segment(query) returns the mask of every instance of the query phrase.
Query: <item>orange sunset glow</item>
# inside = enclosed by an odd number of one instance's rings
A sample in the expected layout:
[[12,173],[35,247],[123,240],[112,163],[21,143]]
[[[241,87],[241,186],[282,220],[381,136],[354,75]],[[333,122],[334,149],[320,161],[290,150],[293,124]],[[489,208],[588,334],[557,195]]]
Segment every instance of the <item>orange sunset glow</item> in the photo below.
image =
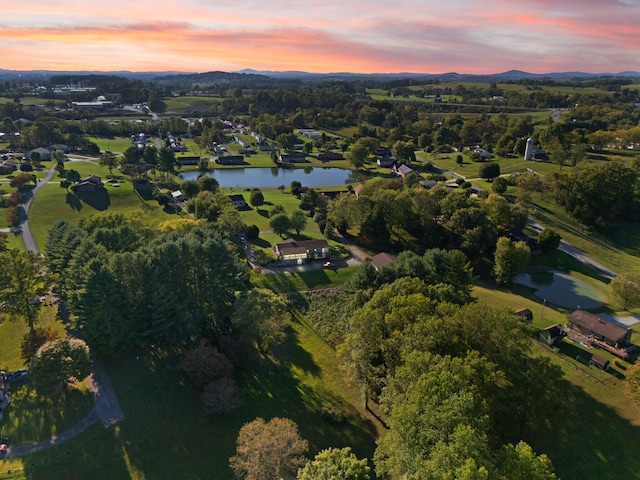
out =
[[640,69],[640,0],[595,0],[554,2],[543,0],[512,2],[501,0],[434,2],[407,0],[396,2],[326,2],[319,6],[278,1],[267,4],[251,0],[242,0],[223,5],[200,1],[123,2],[118,0],[94,6],[87,2],[70,6],[36,0],[26,4],[14,3],[6,8],[0,21],[0,68],[11,69],[174,71],[199,72],[215,70],[236,71],[245,68],[261,70],[303,70],[311,72],[413,72],[436,73],[455,71],[466,73],[495,73],[511,69],[540,73],[551,71],[615,72]]

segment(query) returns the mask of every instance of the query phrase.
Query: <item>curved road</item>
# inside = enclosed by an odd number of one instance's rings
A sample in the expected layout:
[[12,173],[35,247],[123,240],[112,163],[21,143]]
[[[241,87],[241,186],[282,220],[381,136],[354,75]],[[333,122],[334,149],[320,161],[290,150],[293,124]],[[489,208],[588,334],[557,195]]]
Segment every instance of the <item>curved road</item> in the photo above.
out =
[[[102,422],[105,428],[113,425],[125,418],[109,379],[108,375],[102,364],[96,360],[93,365],[93,371],[88,380],[90,389],[94,396],[95,406],[82,420],[59,435],[36,443],[12,446],[7,449],[6,457],[20,457],[56,446],[76,436],[98,421]],[[19,211],[20,225],[17,229],[11,229],[11,231],[20,231],[22,239],[26,249],[35,253],[40,253],[32,236],[28,222],[28,211],[35,194],[55,176],[55,168],[51,168],[45,177],[37,183],[36,187],[26,194],[23,199],[23,203]],[[69,318],[69,314],[65,306],[60,299],[55,298],[54,302],[58,308],[58,314],[66,323]]]

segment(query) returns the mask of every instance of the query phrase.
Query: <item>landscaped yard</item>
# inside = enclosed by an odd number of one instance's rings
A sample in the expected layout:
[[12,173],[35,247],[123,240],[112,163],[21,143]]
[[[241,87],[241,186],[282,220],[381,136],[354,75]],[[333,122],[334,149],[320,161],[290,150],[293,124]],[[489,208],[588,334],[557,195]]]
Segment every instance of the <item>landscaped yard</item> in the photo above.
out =
[[[78,437],[60,446],[25,458],[0,461],[0,477],[12,479],[35,478],[89,478],[96,479],[130,478],[138,480],[157,478],[232,479],[227,459],[234,453],[236,437],[241,426],[259,416],[268,419],[277,416],[290,418],[298,423],[302,436],[310,441],[310,458],[322,448],[352,446],[358,457],[372,458],[376,438],[384,432],[379,423],[365,412],[359,388],[352,387],[335,367],[337,360],[334,351],[303,322],[298,320],[290,328],[286,342],[267,357],[260,359],[255,357],[236,375],[245,403],[233,414],[223,417],[207,417],[204,413],[198,396],[178,368],[178,359],[175,352],[156,350],[134,352],[116,363],[108,366],[110,377],[126,417],[118,426],[107,430],[98,423]],[[322,408],[330,406],[344,416],[344,421],[335,423],[322,416]]]

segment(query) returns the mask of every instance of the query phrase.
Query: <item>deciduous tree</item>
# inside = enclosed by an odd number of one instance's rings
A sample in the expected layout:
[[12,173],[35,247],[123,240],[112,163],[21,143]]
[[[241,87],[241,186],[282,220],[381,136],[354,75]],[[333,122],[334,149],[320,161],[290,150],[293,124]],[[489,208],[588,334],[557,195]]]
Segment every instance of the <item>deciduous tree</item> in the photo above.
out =
[[297,425],[290,419],[276,417],[266,422],[259,417],[241,427],[236,442],[236,454],[230,458],[230,465],[236,477],[243,480],[292,480],[296,478],[298,469],[304,466],[308,461],[304,455],[308,449],[308,442],[300,436]]
[[316,455],[314,459],[298,471],[297,480],[369,480],[369,476],[370,468],[368,467],[366,459],[358,460],[349,447],[340,449],[332,448],[323,450]]
[[87,377],[91,372],[92,366],[89,349],[84,341],[74,338],[64,338],[45,343],[36,353],[30,365],[29,374],[34,384],[41,388],[45,388],[74,379],[80,381]]

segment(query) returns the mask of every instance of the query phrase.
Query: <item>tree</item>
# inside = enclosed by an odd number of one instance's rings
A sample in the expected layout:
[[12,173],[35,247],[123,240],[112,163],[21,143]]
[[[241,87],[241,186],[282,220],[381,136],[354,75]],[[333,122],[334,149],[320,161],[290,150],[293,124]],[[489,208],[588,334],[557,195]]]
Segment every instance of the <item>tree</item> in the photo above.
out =
[[267,422],[260,417],[242,426],[236,441],[236,454],[230,458],[230,465],[236,477],[243,480],[295,480],[298,469],[306,465],[307,459],[303,456],[308,449],[308,442],[300,437],[296,423],[289,419],[276,417]]
[[399,140],[394,143],[392,149],[394,155],[399,159],[404,161],[411,162],[416,160],[415,152],[415,148],[412,142]]
[[235,409],[241,406],[242,402],[238,387],[233,379],[225,377],[214,381],[208,384],[204,389],[201,395],[202,402],[207,413],[218,416],[226,414]]
[[264,196],[261,191],[260,189],[255,188],[251,190],[250,197],[250,203],[251,205],[256,207],[260,206],[264,204]]
[[66,171],[65,176],[66,179],[74,184],[76,184],[81,180],[81,176],[79,172],[75,170],[71,169]]
[[309,462],[305,467],[298,471],[297,480],[369,480],[369,476],[370,468],[368,467],[366,459],[358,460],[349,447],[341,449],[331,448],[323,450],[316,455],[313,461]]
[[548,253],[556,250],[559,246],[561,240],[561,236],[554,230],[550,228],[546,228],[538,235],[537,240],[538,245],[544,253]]
[[235,303],[231,321],[243,334],[256,340],[260,350],[266,352],[275,344],[282,342],[285,337],[285,328],[291,320],[286,299],[279,296],[270,290],[254,288],[240,294]]
[[509,284],[518,274],[522,272],[528,263],[530,258],[530,250],[525,242],[515,242],[505,237],[500,237],[498,240],[494,257],[494,264],[493,273],[497,283],[502,284]]
[[21,344],[21,358],[24,360],[25,364],[29,364],[36,353],[41,346],[48,342],[55,340],[59,338],[58,332],[51,327],[44,328],[40,327],[28,331],[23,337]]
[[39,256],[32,252],[9,251],[0,252],[0,292],[0,311],[12,319],[23,319],[33,332],[40,310],[39,296],[46,292],[48,285],[47,277],[43,273],[43,266]]
[[548,457],[544,454],[538,456],[527,443],[521,441],[516,445],[509,444],[503,446],[497,456],[497,466],[494,478],[498,480],[556,480],[557,478],[553,470],[553,466]]
[[64,338],[45,343],[36,353],[30,365],[29,374],[34,384],[40,388],[45,388],[67,382],[73,379],[80,381],[87,377],[91,372],[92,366],[89,349],[84,341],[74,338]]
[[351,148],[347,156],[352,165],[357,169],[360,169],[365,163],[368,158],[369,153],[367,147],[359,143],[355,143]]
[[11,179],[9,183],[10,187],[15,188],[19,190],[23,188],[26,185],[30,183],[35,182],[35,178],[33,174],[21,173],[16,175]]
[[109,151],[104,151],[106,152],[101,153],[99,160],[99,166],[106,166],[109,170],[109,174],[112,175],[112,170],[118,166],[119,162],[117,158],[113,153]]
[[208,175],[200,175],[197,180],[200,185],[202,191],[208,191],[212,193],[216,193],[219,188],[219,183],[216,178]]
[[280,213],[270,218],[269,225],[273,232],[282,236],[288,232],[291,228],[291,221],[289,217],[284,213]]
[[502,177],[495,177],[492,183],[492,191],[496,193],[501,195],[505,193],[508,187],[508,182],[506,178]]
[[482,178],[487,179],[494,179],[500,176],[500,165],[494,162],[489,163],[485,163],[480,166],[478,175]]
[[456,163],[458,166],[462,166],[464,162],[462,154],[461,156],[459,153],[456,157]]
[[190,199],[195,197],[199,194],[201,185],[195,180],[188,180],[183,183],[180,190],[183,194],[185,198]]
[[305,213],[300,210],[294,210],[292,213],[290,218],[291,226],[296,232],[297,235],[306,228],[307,221],[307,217]]
[[623,308],[632,308],[640,306],[640,274],[629,272],[625,272],[612,279],[611,284],[611,288],[614,295],[622,304]]
[[292,181],[290,185],[290,190],[292,195],[298,196],[300,194],[300,190],[302,186],[301,182],[297,181]]
[[67,156],[62,149],[58,149],[53,152],[52,156],[52,160],[57,164],[62,164],[62,166],[67,159]]
[[185,371],[196,388],[202,388],[214,381],[226,377],[231,377],[233,374],[233,365],[224,354],[220,353],[217,348],[213,346],[206,340],[201,340],[199,344],[185,351],[181,364],[181,368]]

